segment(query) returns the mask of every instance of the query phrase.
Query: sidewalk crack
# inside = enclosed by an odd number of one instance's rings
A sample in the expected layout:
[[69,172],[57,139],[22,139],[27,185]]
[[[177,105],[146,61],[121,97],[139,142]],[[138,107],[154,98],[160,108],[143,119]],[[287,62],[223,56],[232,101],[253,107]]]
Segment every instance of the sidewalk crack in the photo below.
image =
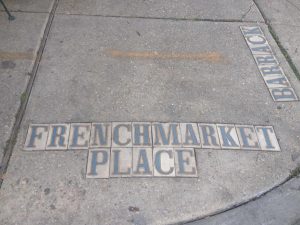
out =
[[286,0],[287,2],[299,11],[300,11],[300,8],[292,2],[290,0]]
[[37,73],[40,63],[45,47],[50,30],[55,14],[56,9],[58,5],[59,0],[55,0],[53,4],[47,20],[42,39],[39,46],[34,63],[31,74],[30,78],[27,84],[26,89],[20,98],[20,105],[15,117],[15,121],[9,138],[4,148],[4,152],[0,166],[0,188],[1,188],[3,181],[4,176],[7,170],[8,165],[15,145],[17,140],[18,134],[26,109],[28,102],[32,89]]
[[252,9],[253,5],[254,7],[254,2],[252,2],[252,3],[247,11],[242,15],[241,20],[243,21],[245,18],[249,13]]

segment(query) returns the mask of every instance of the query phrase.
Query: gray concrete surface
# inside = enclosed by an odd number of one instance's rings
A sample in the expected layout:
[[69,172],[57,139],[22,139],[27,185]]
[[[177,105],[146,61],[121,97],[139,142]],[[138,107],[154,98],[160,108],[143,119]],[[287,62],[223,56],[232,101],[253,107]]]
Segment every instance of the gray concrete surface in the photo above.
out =
[[300,2],[296,0],[256,0],[256,2],[266,17],[267,20],[272,24],[277,24],[289,26],[299,26],[300,20],[299,14],[300,12]]
[[283,185],[279,187],[257,200],[247,203],[247,204],[218,215],[194,222],[188,223],[185,225],[255,225],[260,225],[264,224],[273,225],[300,225],[300,177],[291,180]]
[[280,41],[283,46],[287,51],[299,71],[300,65],[300,48],[299,50],[300,42],[299,38],[300,34],[300,2],[296,0],[290,0],[286,1],[280,0],[255,0],[276,33]]
[[1,11],[0,16],[0,96],[0,121],[1,125],[0,130],[0,158],[1,160],[6,142],[9,138],[15,119],[16,114],[20,104],[21,95],[25,91],[27,82],[28,81],[38,47],[42,36],[46,21],[48,15],[43,13],[35,13],[33,14],[16,12],[13,14],[19,18],[14,21],[8,21],[5,14]]
[[[274,103],[266,88],[239,28],[240,23],[222,23],[187,21],[148,20],[61,15],[56,15],[46,47],[16,146],[1,191],[1,201],[6,201],[5,205],[0,206],[0,219],[7,224],[27,223],[34,224],[84,224],[97,224],[100,220],[104,224],[163,224],[184,221],[210,214],[248,200],[266,191],[283,181],[300,161],[299,152],[299,123],[300,105],[292,103]],[[199,179],[162,178],[91,180],[84,179],[87,151],[49,152],[22,152],[27,127],[30,122],[39,123],[105,121],[187,121],[250,124],[269,124],[274,126],[283,151],[277,153],[201,150],[196,151]],[[146,52],[155,52],[200,53],[205,56],[209,52],[215,52],[218,57],[201,60],[180,59],[132,58],[127,56],[126,52]],[[262,27],[289,78],[298,93],[300,84],[290,75],[290,70],[265,26]],[[122,58],[112,50],[122,52]],[[131,207],[139,208],[134,212],[130,211]]]
[[[29,12],[50,12],[51,9],[53,4],[54,0],[11,0],[3,0],[5,3],[8,9],[14,12],[14,11]],[[1,12],[3,10],[2,5],[0,8]]]
[[59,5],[57,12],[59,13],[72,14],[84,14],[91,15],[114,16],[141,17],[172,18],[200,19],[219,20],[234,20],[257,21],[263,22],[263,20],[257,8],[251,0],[242,1],[226,0],[221,1],[213,0],[209,1],[203,0],[187,0],[183,1],[179,0],[166,0],[162,1],[156,0],[145,1],[137,0],[104,0],[100,1],[94,0],[83,1],[69,0],[62,0]]
[[[300,164],[300,107],[298,102],[275,103],[270,96],[240,29],[239,25],[260,25],[287,77],[299,95],[300,85],[262,20],[261,16],[252,1],[200,1],[179,1],[149,2],[135,1],[134,5],[126,1],[72,1],[62,0],[59,4],[46,45],[34,85],[4,181],[0,191],[0,211],[0,224],[160,224],[179,223],[207,216],[227,209],[256,197],[278,185],[290,175],[290,171]],[[107,121],[140,121],[225,123],[259,125],[273,125],[282,151],[278,152],[266,152],[231,150],[212,150],[196,149],[196,160],[199,178],[115,178],[103,180],[85,178],[88,151],[84,150],[27,152],[22,151],[28,126],[33,123],[100,122]],[[43,1],[31,9],[21,5],[19,10],[48,10],[48,1]],[[18,36],[0,30],[0,34],[9,39]],[[297,222],[292,210],[290,216],[286,214],[289,222]],[[186,21],[163,19],[168,17],[191,19]],[[162,19],[140,18],[112,18],[119,17],[159,17]],[[40,29],[29,34],[40,38]],[[3,63],[5,68],[11,68],[13,63]],[[196,21],[192,18],[207,19],[212,21]],[[296,189],[300,185],[296,180]],[[18,30],[26,29],[25,25]]]

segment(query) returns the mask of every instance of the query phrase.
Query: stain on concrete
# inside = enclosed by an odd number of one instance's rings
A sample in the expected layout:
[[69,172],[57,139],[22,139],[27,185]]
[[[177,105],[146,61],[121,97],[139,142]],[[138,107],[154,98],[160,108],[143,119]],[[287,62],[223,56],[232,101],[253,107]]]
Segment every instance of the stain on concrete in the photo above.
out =
[[291,155],[291,157],[292,161],[296,161],[300,156],[300,154],[299,153],[295,153]]
[[138,207],[130,206],[129,205],[128,210],[131,212],[138,212],[140,209]]
[[300,225],[300,218],[298,219],[293,223],[291,224],[294,225]]
[[50,192],[50,188],[45,188],[44,191],[45,195],[48,195]]
[[0,60],[33,60],[34,58],[34,53],[30,52],[10,52],[0,51]]
[[196,60],[209,62],[214,63],[220,63],[225,62],[224,57],[218,52],[203,52],[199,53],[179,52],[169,52],[147,51],[123,51],[111,49],[109,49],[105,51],[106,55],[111,57],[118,58],[126,58],[147,59],[162,59],[183,60]]
[[16,64],[16,63],[10,60],[6,60],[8,61],[2,61],[1,64],[1,68],[4,69],[11,69],[15,68]]

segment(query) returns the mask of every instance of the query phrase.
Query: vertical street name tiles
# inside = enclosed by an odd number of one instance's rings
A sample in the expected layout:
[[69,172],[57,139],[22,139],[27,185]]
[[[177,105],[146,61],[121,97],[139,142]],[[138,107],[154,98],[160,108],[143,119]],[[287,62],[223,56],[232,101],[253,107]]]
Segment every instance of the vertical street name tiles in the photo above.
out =
[[272,50],[264,34],[259,26],[240,26],[241,31],[254,58],[258,68],[272,97],[274,101],[278,102],[291,101],[298,101],[298,98],[294,90],[281,67]]
[[134,177],[197,177],[197,166],[195,153],[195,149],[238,150],[280,151],[280,147],[274,130],[272,126],[237,125],[231,124],[187,123],[132,122],[100,122],[95,123],[69,123],[47,124],[31,124],[28,129],[27,135],[24,146],[24,150],[29,151],[59,151],[88,150],[88,157],[86,169],[86,178]]

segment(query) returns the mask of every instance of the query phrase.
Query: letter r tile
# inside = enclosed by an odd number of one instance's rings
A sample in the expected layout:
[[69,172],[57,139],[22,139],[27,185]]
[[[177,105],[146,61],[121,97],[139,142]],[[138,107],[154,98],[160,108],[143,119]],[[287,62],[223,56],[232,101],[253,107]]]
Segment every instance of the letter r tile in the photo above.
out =
[[220,143],[216,126],[215,124],[210,124],[200,123],[198,124],[199,130],[202,146],[202,148],[209,149],[220,149]]
[[49,128],[49,124],[31,124],[28,129],[27,136],[25,141],[24,150],[45,150],[48,134]]
[[69,134],[70,128],[70,124],[63,123],[61,124],[50,124],[48,137],[47,141],[46,150],[67,150],[68,146]]

